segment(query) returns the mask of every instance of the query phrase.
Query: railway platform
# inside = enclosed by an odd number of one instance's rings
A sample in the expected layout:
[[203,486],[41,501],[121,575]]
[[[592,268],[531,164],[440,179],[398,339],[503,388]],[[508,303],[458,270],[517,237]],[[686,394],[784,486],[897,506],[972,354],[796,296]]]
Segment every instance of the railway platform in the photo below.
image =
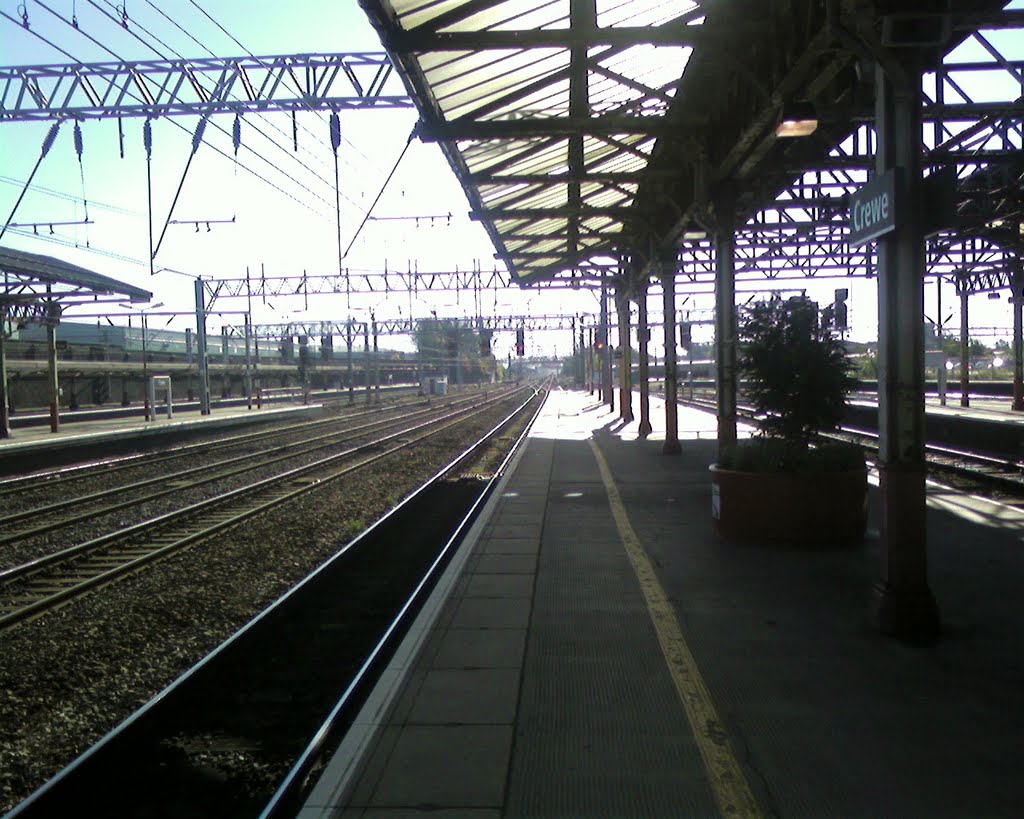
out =
[[172,435],[201,428],[224,428],[265,422],[293,416],[318,412],[323,407],[319,404],[302,405],[275,405],[250,409],[243,407],[215,408],[206,416],[197,409],[175,410],[170,418],[162,407],[151,422],[140,416],[87,420],[61,423],[56,433],[47,426],[29,426],[15,429],[10,438],[0,438],[0,464],[11,458],[28,454],[38,454],[62,449],[92,446],[106,443],[121,442],[143,437],[147,438]]
[[711,817],[715,816],[1004,817],[1020,815],[1024,792],[1021,768],[1024,612],[1017,599],[1024,580],[1024,512],[933,485],[929,491],[930,582],[943,617],[943,636],[932,646],[907,646],[872,630],[866,614],[881,565],[874,492],[867,539],[856,548],[796,549],[765,543],[740,546],[721,542],[712,528],[708,468],[715,456],[715,418],[698,410],[679,409],[681,456],[662,455],[664,408],[652,398],[654,433],[644,440],[586,392],[553,392],[521,453],[491,499],[302,809],[301,817]]

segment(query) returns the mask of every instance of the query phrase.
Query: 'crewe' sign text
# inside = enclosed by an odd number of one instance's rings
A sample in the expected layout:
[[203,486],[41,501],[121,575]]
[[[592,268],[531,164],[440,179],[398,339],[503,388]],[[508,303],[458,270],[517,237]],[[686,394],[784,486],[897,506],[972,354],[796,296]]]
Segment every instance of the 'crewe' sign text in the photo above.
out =
[[883,174],[877,176],[850,196],[850,233],[848,241],[850,245],[859,245],[877,238],[895,229],[897,210],[897,195],[896,174],[893,168]]

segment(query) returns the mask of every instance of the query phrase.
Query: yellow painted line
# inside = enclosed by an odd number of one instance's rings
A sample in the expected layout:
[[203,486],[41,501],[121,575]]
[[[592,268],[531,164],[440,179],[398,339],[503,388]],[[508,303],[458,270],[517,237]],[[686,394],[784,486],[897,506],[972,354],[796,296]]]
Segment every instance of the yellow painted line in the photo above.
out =
[[632,527],[607,462],[595,441],[591,438],[590,443],[596,459],[620,537],[635,571],[671,675],[700,751],[720,814],[724,817],[759,817],[763,815],[731,746],[726,730],[716,711],[712,699],[684,637],[674,609],[658,579],[646,552]]

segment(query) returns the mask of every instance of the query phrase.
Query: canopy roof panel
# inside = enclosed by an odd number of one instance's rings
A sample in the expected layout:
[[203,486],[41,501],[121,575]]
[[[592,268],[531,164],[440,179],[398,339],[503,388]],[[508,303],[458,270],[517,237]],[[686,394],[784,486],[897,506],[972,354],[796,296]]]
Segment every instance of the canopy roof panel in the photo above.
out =
[[363,0],[364,7],[405,80],[421,114],[420,137],[439,139],[474,208],[514,278],[530,281],[574,269],[592,255],[615,253],[615,241],[625,225],[622,211],[633,205],[655,144],[651,126],[663,128],[693,48],[704,12],[694,0],[553,0],[468,1]]
[[64,306],[98,301],[101,297],[126,298],[134,302],[149,302],[152,298],[152,293],[56,258],[13,249],[0,247],[0,312],[6,319],[35,320],[56,318]]
[[[873,118],[873,83],[861,64],[867,43],[882,43],[885,20],[899,28],[907,19],[940,15],[953,18],[942,42],[928,43],[936,55],[946,52],[975,21],[1000,20],[1002,0],[525,0],[359,0],[419,108],[419,137],[439,142],[502,261],[519,284],[586,274],[629,259],[640,268],[672,252],[689,231],[713,232],[722,212],[739,223],[768,204],[799,175],[820,166],[853,130]],[[774,133],[783,111],[793,105],[814,106],[822,123],[812,140],[781,140]]]

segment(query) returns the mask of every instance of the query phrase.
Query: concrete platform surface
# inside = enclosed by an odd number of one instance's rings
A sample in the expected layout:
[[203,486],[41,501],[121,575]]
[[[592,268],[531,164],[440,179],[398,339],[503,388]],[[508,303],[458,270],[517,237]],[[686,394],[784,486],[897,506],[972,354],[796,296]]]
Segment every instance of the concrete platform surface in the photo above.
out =
[[767,543],[738,546],[720,541],[712,529],[707,468],[715,456],[715,418],[694,410],[680,409],[681,456],[662,455],[664,406],[654,400],[654,433],[644,441],[586,392],[554,392],[520,457],[454,561],[433,599],[300,814],[309,817],[711,817],[715,816],[844,817],[1012,817],[1024,813],[1021,752],[1024,747],[1024,610],[1017,595],[1024,584],[1024,515],[1018,510],[931,486],[929,537],[931,584],[945,621],[943,638],[931,647],[912,647],[878,635],[866,617],[881,562],[876,528],[855,548],[793,549]]

